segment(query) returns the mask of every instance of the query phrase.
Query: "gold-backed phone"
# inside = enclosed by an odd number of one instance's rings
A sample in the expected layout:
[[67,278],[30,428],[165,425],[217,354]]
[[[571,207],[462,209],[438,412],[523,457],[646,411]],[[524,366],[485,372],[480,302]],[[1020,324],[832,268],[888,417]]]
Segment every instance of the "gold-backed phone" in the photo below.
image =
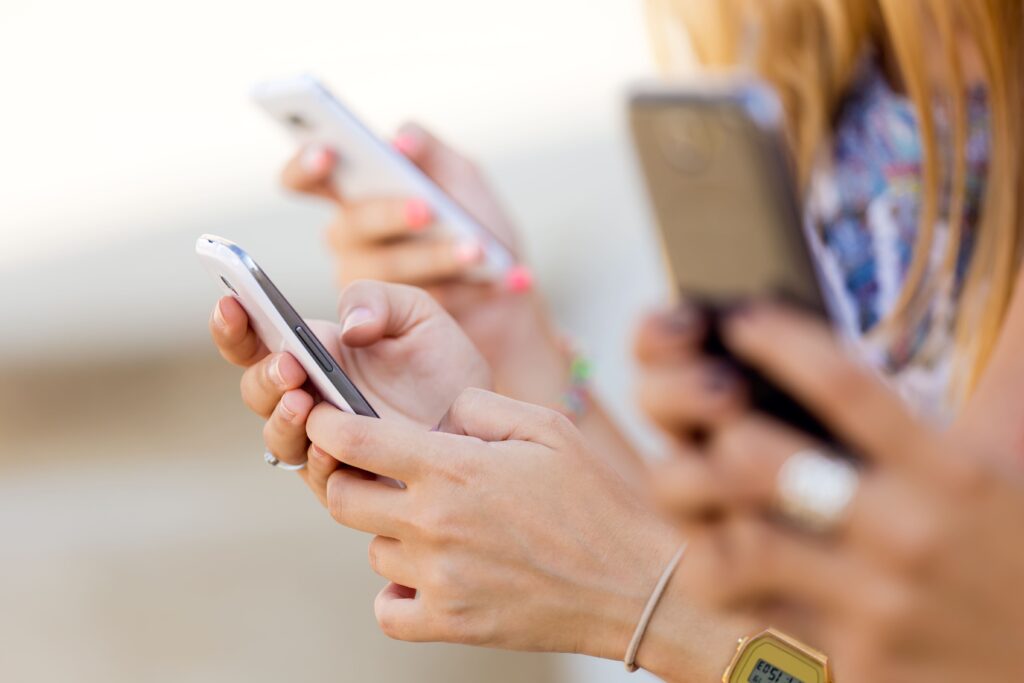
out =
[[783,110],[772,91],[755,80],[690,86],[665,85],[636,88],[630,99],[630,118],[635,147],[644,175],[667,265],[675,287],[688,297],[713,304],[726,304],[738,300],[776,296],[825,315],[826,309],[803,229],[802,213],[783,137]]

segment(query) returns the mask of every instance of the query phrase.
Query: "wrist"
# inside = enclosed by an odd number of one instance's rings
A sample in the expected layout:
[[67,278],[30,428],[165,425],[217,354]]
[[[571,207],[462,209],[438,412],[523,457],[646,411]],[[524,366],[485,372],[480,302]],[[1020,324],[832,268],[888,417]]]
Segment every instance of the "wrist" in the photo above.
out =
[[586,596],[584,607],[581,611],[576,630],[579,635],[577,653],[613,660],[622,660],[650,595],[665,567],[679,547],[679,540],[674,531],[652,516],[639,521],[628,534],[619,535],[620,541],[626,538],[630,541],[628,548],[620,547],[618,559],[604,563],[601,569],[605,574],[601,583],[606,587],[600,594]]
[[688,580],[685,557],[668,584],[637,653],[637,665],[666,681],[720,680],[735,653],[739,639],[758,631],[758,625],[752,620],[722,616],[696,607],[687,588]]
[[[667,584],[644,634],[636,658],[636,665],[666,681],[719,680],[735,653],[738,640],[757,630],[757,625],[744,619],[725,618],[696,607],[687,591],[686,559],[685,555]],[[609,659],[622,661],[647,603],[666,567],[680,547],[681,538],[660,520],[650,524],[634,537],[639,541],[631,555],[638,560],[629,564],[631,578],[619,577],[616,585],[622,590],[610,591],[599,602],[599,613],[588,612],[581,626],[578,653]]]
[[559,404],[564,394],[569,377],[572,360],[564,349],[539,296],[530,294],[520,296],[507,310],[507,315],[502,322],[501,342],[486,354],[492,370],[496,392],[517,400],[552,407]]

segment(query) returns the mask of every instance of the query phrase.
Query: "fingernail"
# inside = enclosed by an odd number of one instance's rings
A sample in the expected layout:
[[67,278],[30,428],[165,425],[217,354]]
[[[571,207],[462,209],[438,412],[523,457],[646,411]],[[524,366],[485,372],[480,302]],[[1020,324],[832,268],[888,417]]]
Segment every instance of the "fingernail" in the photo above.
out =
[[314,144],[306,148],[300,156],[300,167],[308,173],[318,175],[327,171],[333,163],[334,152],[328,148],[321,145]]
[[278,355],[272,361],[269,369],[270,375],[274,382],[280,386],[286,386],[286,382],[281,368],[282,356]]
[[512,292],[519,293],[527,291],[531,289],[533,284],[533,275],[531,270],[527,267],[523,265],[516,265],[509,269],[505,274],[505,284],[507,289]]
[[299,407],[294,403],[297,399],[294,394],[288,393],[281,397],[281,411],[284,416],[290,422],[295,419],[295,416],[299,414]]
[[225,328],[227,324],[226,319],[222,310],[223,300],[220,300],[215,307],[214,316],[214,321],[216,325],[220,328]]
[[375,317],[373,313],[369,308],[358,306],[349,311],[344,320],[342,330],[343,335],[350,330],[369,322]]
[[464,265],[472,264],[478,261],[483,254],[483,250],[480,244],[474,240],[459,242],[454,246],[455,257],[458,262]]
[[284,394],[281,399],[278,406],[282,416],[289,422],[293,420],[297,413],[297,406],[289,405],[290,402],[294,402],[295,399],[289,394]]
[[410,157],[415,156],[421,148],[421,143],[418,137],[408,133],[403,133],[396,136],[393,140],[393,146],[401,153],[405,156]]
[[414,198],[407,201],[404,208],[405,220],[408,227],[415,231],[423,230],[430,223],[432,216],[432,212],[429,205],[422,199]]

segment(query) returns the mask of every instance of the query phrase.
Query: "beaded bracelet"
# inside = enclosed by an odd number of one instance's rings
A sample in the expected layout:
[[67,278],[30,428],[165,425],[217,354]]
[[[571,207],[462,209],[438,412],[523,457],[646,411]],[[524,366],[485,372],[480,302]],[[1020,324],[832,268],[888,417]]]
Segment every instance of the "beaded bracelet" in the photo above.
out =
[[560,403],[556,408],[576,424],[586,414],[591,402],[590,382],[592,375],[592,366],[589,360],[574,347],[570,342],[564,340],[560,343],[566,354],[571,357],[568,381],[568,385],[561,397]]

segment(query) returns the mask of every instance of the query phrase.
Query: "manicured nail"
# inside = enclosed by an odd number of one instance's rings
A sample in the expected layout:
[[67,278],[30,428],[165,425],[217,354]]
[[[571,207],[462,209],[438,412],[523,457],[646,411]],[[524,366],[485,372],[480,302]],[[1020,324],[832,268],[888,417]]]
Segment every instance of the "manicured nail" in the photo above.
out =
[[480,260],[483,254],[483,250],[479,242],[472,240],[457,242],[454,248],[455,257],[458,263],[465,265],[473,264]]
[[420,139],[416,136],[408,133],[404,133],[396,136],[393,141],[393,146],[403,155],[409,157],[415,156],[420,150],[422,145]]
[[296,399],[291,395],[286,393],[282,397],[278,406],[282,416],[289,422],[295,418],[297,413],[297,406],[291,405]]
[[342,332],[343,335],[352,329],[369,322],[374,319],[374,313],[368,308],[360,306],[352,309],[346,316],[343,323]]
[[314,144],[306,148],[300,156],[300,165],[308,174],[319,175],[328,171],[333,164],[334,156],[333,151],[328,148],[321,145]]
[[214,321],[217,326],[222,329],[226,328],[227,324],[222,308],[223,304],[223,300],[219,300],[215,308],[214,315]]
[[278,410],[288,423],[295,419],[295,410],[288,403],[288,394],[286,393],[278,404]]
[[429,205],[422,199],[414,198],[407,201],[404,208],[405,220],[406,224],[411,230],[418,231],[422,230],[428,226],[432,218],[432,212]]
[[278,386],[286,386],[286,382],[281,368],[282,356],[278,354],[272,361],[269,370],[272,379]]
[[505,274],[505,285],[507,289],[512,292],[519,293],[527,291],[531,289],[533,285],[533,275],[531,270],[527,267],[523,265],[516,265],[509,269]]

